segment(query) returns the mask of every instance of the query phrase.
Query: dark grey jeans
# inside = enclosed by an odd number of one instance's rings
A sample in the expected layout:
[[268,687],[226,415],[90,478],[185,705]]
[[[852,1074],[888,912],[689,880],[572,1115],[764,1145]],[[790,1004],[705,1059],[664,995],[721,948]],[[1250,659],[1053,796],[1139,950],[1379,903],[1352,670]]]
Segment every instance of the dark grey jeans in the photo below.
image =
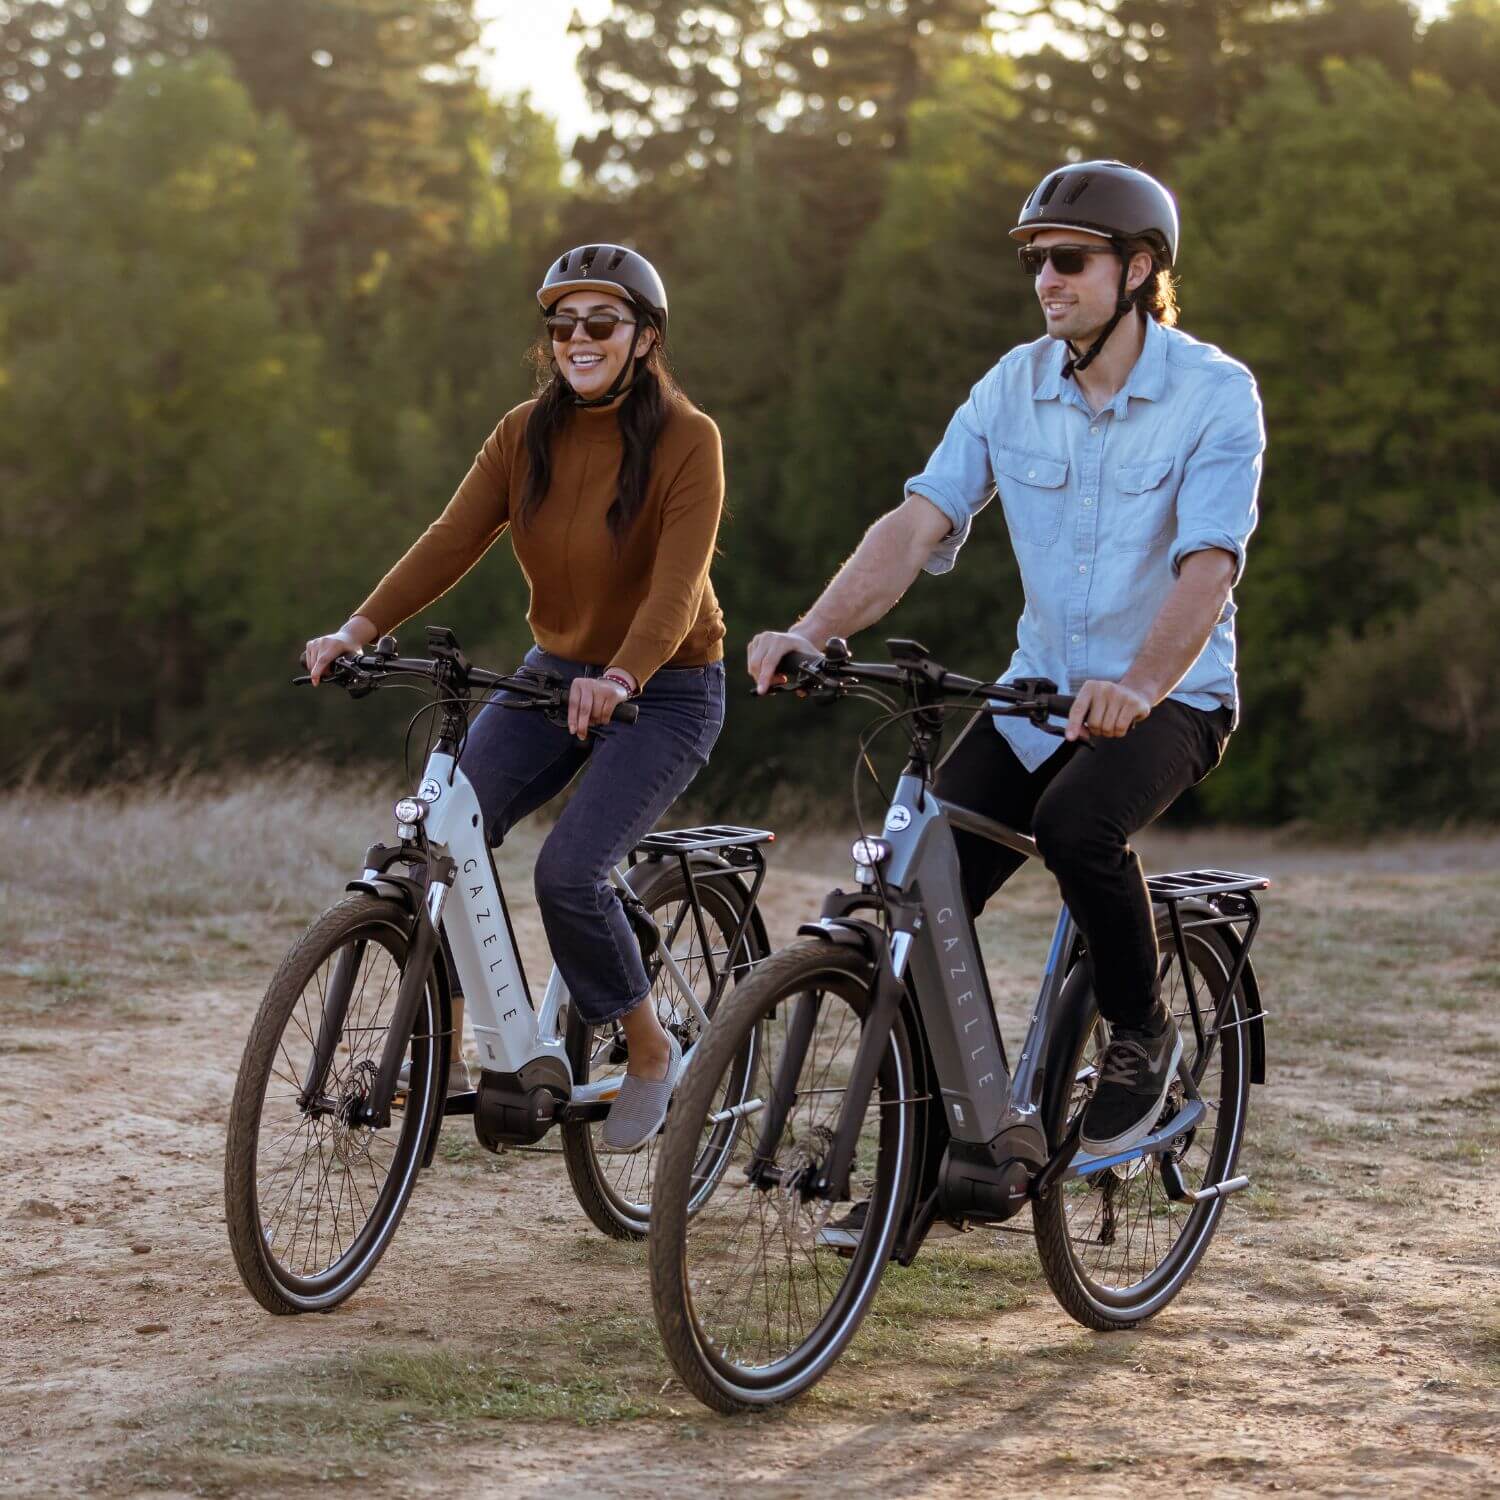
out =
[[[580,1016],[594,1025],[619,1017],[650,992],[638,945],[608,874],[668,810],[706,763],[724,721],[726,675],[721,661],[707,666],[660,670],[645,684],[635,725],[608,723],[583,743],[535,711],[515,711],[491,702],[476,714],[460,763],[477,793],[490,843],[497,846],[518,821],[556,796],[582,772],[581,783],[541,848],[534,874],[536,895],[551,952]],[[571,662],[533,647],[525,664],[563,677],[598,676],[604,668]]]

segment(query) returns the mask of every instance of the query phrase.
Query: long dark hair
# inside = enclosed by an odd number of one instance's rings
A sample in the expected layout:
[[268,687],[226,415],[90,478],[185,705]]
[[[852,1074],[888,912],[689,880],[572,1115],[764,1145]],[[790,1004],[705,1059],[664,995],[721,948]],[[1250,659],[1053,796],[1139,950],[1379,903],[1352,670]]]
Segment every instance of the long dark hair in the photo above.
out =
[[[655,444],[673,411],[690,403],[669,370],[658,329],[649,352],[637,359],[635,376],[616,413],[624,449],[619,472],[619,489],[606,517],[612,540],[618,549],[644,504]],[[538,400],[528,418],[524,434],[528,471],[518,513],[518,523],[524,526],[532,520],[546,498],[551,478],[551,450],[553,439],[565,429],[574,412],[571,389],[553,357],[549,337],[544,333],[527,355],[538,375]]]

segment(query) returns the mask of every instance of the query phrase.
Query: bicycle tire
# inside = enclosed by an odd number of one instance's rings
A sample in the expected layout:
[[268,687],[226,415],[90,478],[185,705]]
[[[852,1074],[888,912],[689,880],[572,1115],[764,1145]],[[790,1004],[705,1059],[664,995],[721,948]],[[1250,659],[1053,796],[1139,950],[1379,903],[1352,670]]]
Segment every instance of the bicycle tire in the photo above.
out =
[[[776,953],[725,999],[676,1099],[663,1145],[649,1255],[655,1316],[666,1352],[687,1389],[712,1409],[730,1413],[792,1400],[822,1378],[853,1336],[877,1292],[907,1205],[914,1145],[911,1049],[903,1016],[897,1013],[870,1103],[875,1121],[869,1146],[861,1148],[851,1180],[852,1197],[869,1197],[868,1217],[851,1255],[826,1248],[821,1236],[828,1205],[804,1200],[783,1186],[759,1188],[739,1169],[758,1152],[781,1171],[803,1170],[830,1143],[843,1092],[838,1086],[872,1001],[875,973],[863,955],[818,939],[806,939]],[[777,1010],[812,994],[819,995],[814,1026],[821,1026],[826,996],[842,1002],[855,1018],[852,1036],[829,1029],[823,1074],[817,1074],[821,1031],[803,1051],[803,1068],[812,1059],[811,1085],[799,1068],[796,1102],[771,1158],[752,1129],[740,1137],[741,1159],[729,1168],[715,1195],[694,1214],[689,1212],[700,1130],[720,1091],[719,1081],[746,1043],[757,1037],[756,1071],[747,1089],[752,1101],[768,1097],[777,1066]],[[779,1276],[784,1251],[786,1281],[747,1275],[744,1308],[765,1306],[767,1357],[745,1362],[733,1356],[739,1329],[724,1298],[739,1286],[730,1258],[752,1216],[758,1215],[764,1252],[768,1211],[778,1217],[784,1242],[761,1260]],[[817,1316],[793,1341],[791,1317],[805,1324],[798,1275]],[[778,1344],[773,1331],[785,1312],[787,1332]],[[718,1243],[730,1245],[725,1255],[715,1259]],[[711,1290],[724,1287],[710,1310]]]
[[[1159,1158],[1153,1157],[1080,1180],[1057,1184],[1033,1209],[1036,1240],[1044,1272],[1058,1302],[1078,1323],[1103,1332],[1132,1327],[1160,1312],[1179,1294],[1206,1250],[1225,1209],[1225,1198],[1177,1205],[1166,1197]],[[1177,1014],[1186,1057],[1209,1109],[1208,1122],[1191,1133],[1177,1163],[1188,1188],[1197,1188],[1232,1177],[1245,1129],[1250,1079],[1250,1050],[1243,988],[1238,985],[1219,1035],[1200,1045],[1188,1017],[1181,968],[1168,918],[1161,912],[1157,927],[1164,963],[1161,995]],[[1079,964],[1067,981],[1061,1005],[1077,1023],[1058,1039],[1058,1058],[1048,1071],[1047,1128],[1055,1148],[1081,1102],[1090,1051],[1096,1055],[1104,1035],[1085,964]],[[1189,960],[1197,976],[1199,1005],[1206,1029],[1233,967],[1233,956],[1223,937],[1212,928],[1190,928],[1184,933]],[[1157,1228],[1181,1217],[1181,1228],[1159,1254]],[[1125,1247],[1117,1254],[1121,1197],[1128,1215]],[[1138,1264],[1129,1246],[1138,1232],[1142,1249]]]
[[[419,1006],[410,1044],[411,1081],[390,1133],[349,1125],[344,1114],[308,1114],[295,1101],[322,1007],[306,1004],[309,989],[339,953],[354,944],[361,968],[372,947],[379,949],[372,962],[387,969],[369,1026],[361,1024],[367,977],[351,1005],[326,1087],[339,1090],[341,1106],[352,1106],[371,1074],[389,1031],[373,1024],[388,1003],[391,1009],[407,953],[411,918],[397,902],[357,892],[340,901],[315,920],[287,953],[266,991],[248,1036],[229,1111],[225,1161],[225,1211],[230,1244],[239,1273],[257,1302],[275,1315],[330,1311],[355,1292],[383,1256],[405,1210],[422,1163],[424,1146],[441,1103],[440,999],[434,975]],[[285,1215],[294,1192],[299,1206],[306,1202],[309,1153],[305,1148],[301,1167],[290,1167],[300,1134],[317,1153],[320,1171],[331,1161],[347,1167],[338,1189],[318,1190],[311,1242],[321,1233],[325,1206],[336,1258],[318,1270],[309,1254],[293,1269],[299,1230],[284,1238]],[[279,1164],[268,1172],[259,1165],[268,1089],[274,1077],[281,1085],[274,1099],[272,1154],[289,1142]],[[355,1204],[364,1212],[362,1185],[366,1171],[371,1176],[371,1206],[357,1227]],[[279,1207],[261,1201],[266,1185],[282,1194]],[[346,1205],[350,1214],[347,1246],[338,1231]],[[384,1181],[375,1165],[385,1158]]]
[[[574,1193],[591,1222],[607,1236],[624,1240],[642,1240],[648,1233],[652,1182],[656,1171],[660,1135],[635,1154],[612,1154],[599,1151],[602,1122],[565,1122],[560,1129],[563,1154]],[[680,864],[676,859],[637,865],[635,893],[662,930],[664,942],[671,936],[671,921],[689,894]],[[737,879],[715,877],[697,882],[698,895],[718,963],[727,962],[726,948],[744,912],[748,895]],[[697,1020],[683,1003],[669,975],[654,976],[652,998],[665,1025],[675,1033],[685,1053],[697,1039]],[[587,1082],[609,1040],[575,1015],[570,1006],[566,1041],[576,1083]],[[690,985],[706,979],[697,930],[690,911],[677,926],[683,941],[673,942],[673,951]],[[764,954],[753,922],[747,925],[738,962],[759,960]],[[715,1008],[704,983],[698,998],[711,1017]],[[704,1149],[723,1150],[726,1140],[710,1140]],[[741,969],[734,982],[739,983],[747,971]]]

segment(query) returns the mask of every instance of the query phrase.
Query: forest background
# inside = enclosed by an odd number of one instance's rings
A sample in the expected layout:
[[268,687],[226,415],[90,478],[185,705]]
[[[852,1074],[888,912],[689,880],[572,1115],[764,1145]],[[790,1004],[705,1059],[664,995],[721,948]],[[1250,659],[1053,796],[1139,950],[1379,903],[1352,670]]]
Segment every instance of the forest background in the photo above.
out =
[[[411,706],[287,687],[303,640],[334,628],[443,504],[498,416],[530,393],[536,283],[560,247],[604,239],[636,244],[661,267],[671,292],[674,367],[725,434],[730,509],[715,570],[735,670],[753,631],[790,622],[921,464],[974,379],[1041,323],[1005,232],[1034,180],[1060,160],[1114,155],[1163,177],[1180,196],[1183,327],[1249,364],[1260,382],[1270,439],[1259,525],[1238,599],[1244,720],[1223,766],[1184,806],[1184,817],[1354,829],[1500,818],[1500,252],[1500,0],[1424,7],[1379,0],[624,0],[580,36],[579,70],[603,128],[563,150],[554,123],[523,97],[492,98],[479,80],[473,0],[0,0],[0,778],[102,779],[179,765],[394,757]],[[727,731],[693,796],[708,814],[753,817],[789,786],[843,814],[857,715],[741,697],[735,676]],[[951,577],[923,580],[861,650],[906,633],[963,671],[999,671],[1013,646],[1019,581],[997,508],[983,516]],[[473,659],[508,668],[527,643],[524,584],[503,543],[423,619],[452,625]]]

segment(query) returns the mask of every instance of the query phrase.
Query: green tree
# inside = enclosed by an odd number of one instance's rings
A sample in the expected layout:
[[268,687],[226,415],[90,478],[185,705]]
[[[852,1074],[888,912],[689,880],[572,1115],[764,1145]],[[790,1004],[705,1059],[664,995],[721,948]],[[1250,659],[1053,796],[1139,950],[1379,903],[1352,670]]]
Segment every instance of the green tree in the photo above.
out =
[[[1500,297],[1500,264],[1489,250],[1490,225],[1500,218],[1500,108],[1478,92],[1459,96],[1431,77],[1403,84],[1369,63],[1326,65],[1317,80],[1285,71],[1243,110],[1238,124],[1182,163],[1186,326],[1244,360],[1260,379],[1269,437],[1261,527],[1252,544],[1240,618],[1248,720],[1230,762],[1208,785],[1213,806],[1274,820],[1297,808],[1303,768],[1318,761],[1319,739],[1299,723],[1331,638],[1360,636],[1421,606],[1443,580],[1426,543],[1456,541],[1470,517],[1493,517],[1500,460],[1500,413],[1480,393],[1500,388],[1500,349],[1482,333]],[[1386,709],[1374,701],[1353,733],[1383,737]]]
[[584,40],[579,66],[593,104],[609,121],[599,135],[577,148],[587,170],[627,169],[631,181],[730,166],[753,137],[763,133],[904,153],[907,141],[907,115],[943,59],[983,35],[989,0],[788,0],[630,0],[613,6],[609,17],[593,27],[577,26]]
[[137,67],[214,50],[225,53],[261,114],[282,113],[307,146],[312,187],[296,271],[318,294],[366,290],[391,268],[431,283],[450,273],[467,246],[467,230],[488,211],[492,186],[477,151],[486,129],[486,103],[465,57],[479,37],[472,0],[9,0],[0,0],[0,163],[11,180],[52,132],[66,134],[110,99],[121,78]]
[[321,418],[320,363],[315,340],[283,329],[272,282],[292,262],[305,186],[299,152],[285,123],[261,120],[222,60],[206,56],[189,64],[139,69],[73,142],[56,140],[18,191],[4,231],[23,249],[25,272],[4,291],[5,363],[0,389],[0,513],[7,599],[16,602],[5,656],[25,666],[29,702],[70,732],[107,723],[122,737],[164,742],[220,707],[234,680],[234,650],[286,644],[290,620],[323,598],[350,592],[333,539],[353,490],[341,455],[342,435]]
[[1421,38],[1420,65],[1439,76],[1458,92],[1477,89],[1487,93],[1491,99],[1500,102],[1500,0],[1458,0],[1448,10],[1434,19]]
[[[1369,830],[1395,822],[1439,826],[1500,820],[1500,531],[1491,512],[1464,516],[1456,541],[1426,540],[1416,548],[1429,585],[1412,611],[1387,611],[1358,636],[1338,629],[1320,656],[1308,686],[1308,719],[1320,742],[1307,777],[1308,806],[1329,826]],[[1370,723],[1372,706],[1396,705],[1374,732],[1350,732]]]
[[53,132],[71,133],[89,113],[104,106],[112,96],[122,74],[159,44],[158,30],[148,11],[125,0],[0,0],[0,182],[8,188],[37,157],[39,149]]
[[483,98],[463,57],[478,39],[472,0],[167,0],[179,8],[178,27],[228,55],[258,110],[283,114],[306,144],[313,190],[300,271],[326,292],[338,272],[367,287],[392,262],[407,273],[438,277],[450,270],[464,249],[464,232],[486,187],[469,148]]
[[1161,174],[1179,149],[1191,149],[1232,122],[1241,104],[1263,86],[1271,68],[1298,61],[1314,72],[1324,59],[1375,57],[1400,77],[1409,73],[1416,54],[1415,9],[1407,0],[1202,0],[1185,6],[1178,0],[1090,0],[1082,5],[1050,2],[1037,7],[1048,16],[1059,39],[1022,58],[1017,83],[1028,123],[1059,137],[1083,154],[1117,157]]

